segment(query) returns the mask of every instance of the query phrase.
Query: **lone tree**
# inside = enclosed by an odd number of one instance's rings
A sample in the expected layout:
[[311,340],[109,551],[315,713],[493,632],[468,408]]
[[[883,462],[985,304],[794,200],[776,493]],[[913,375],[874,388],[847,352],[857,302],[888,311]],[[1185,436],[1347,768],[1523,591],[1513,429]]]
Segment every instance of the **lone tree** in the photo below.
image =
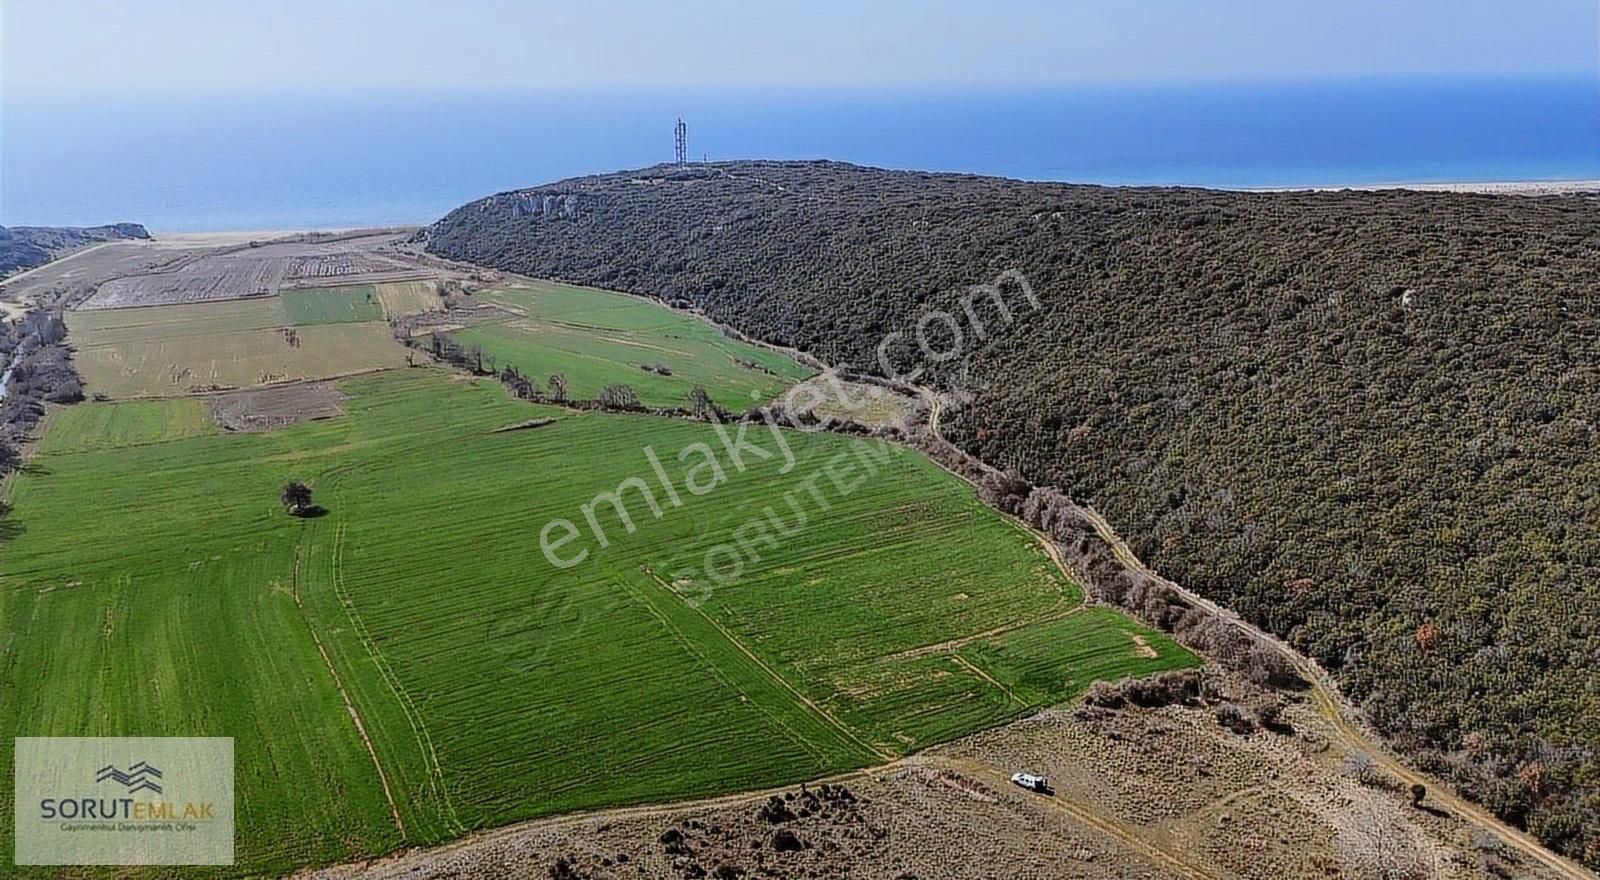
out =
[[281,492],[280,499],[287,512],[293,516],[302,516],[312,508],[312,491],[310,487],[298,481],[291,481],[284,486]]

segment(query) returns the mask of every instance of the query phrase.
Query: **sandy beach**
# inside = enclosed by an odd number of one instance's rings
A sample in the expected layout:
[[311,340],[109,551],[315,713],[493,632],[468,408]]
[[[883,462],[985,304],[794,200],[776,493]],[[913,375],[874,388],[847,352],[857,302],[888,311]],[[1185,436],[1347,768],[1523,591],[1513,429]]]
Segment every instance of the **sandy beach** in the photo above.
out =
[[1600,193],[1600,179],[1576,180],[1516,181],[1413,183],[1404,182],[1334,186],[1246,188],[1248,192],[1334,191],[1347,190],[1370,191],[1400,189],[1419,191],[1473,193],[1500,195],[1546,196],[1585,193]]

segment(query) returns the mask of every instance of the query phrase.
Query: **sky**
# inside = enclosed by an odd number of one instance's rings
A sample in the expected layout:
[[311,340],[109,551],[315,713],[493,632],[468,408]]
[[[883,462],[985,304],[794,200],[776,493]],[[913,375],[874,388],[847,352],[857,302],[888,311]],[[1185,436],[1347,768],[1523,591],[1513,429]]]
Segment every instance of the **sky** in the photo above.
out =
[[0,0],[0,94],[14,99],[60,92],[273,92],[571,87],[707,86],[904,88],[994,87],[1133,82],[1199,82],[1415,76],[1600,76],[1600,4],[1593,0],[990,0],[810,0],[779,3],[753,0],[253,0]]

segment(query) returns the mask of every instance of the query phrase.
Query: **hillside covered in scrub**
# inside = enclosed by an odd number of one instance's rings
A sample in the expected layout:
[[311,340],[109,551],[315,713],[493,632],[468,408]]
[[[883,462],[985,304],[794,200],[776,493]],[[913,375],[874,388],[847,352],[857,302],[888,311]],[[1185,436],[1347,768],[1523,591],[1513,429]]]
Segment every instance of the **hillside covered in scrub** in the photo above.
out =
[[[1560,850],[1600,866],[1600,495],[1600,200],[1587,197],[1515,197],[1416,192],[1238,193],[1183,189],[1107,188],[877,170],[834,163],[749,162],[673,167],[570,180],[473,202],[425,231],[429,251],[510,271],[685,301],[744,332],[865,371],[879,371],[879,343],[898,330],[895,367],[926,366],[929,384],[970,391],[971,402],[944,414],[940,429],[970,452],[1099,508],[1155,568],[1281,635],[1326,666],[1398,749]],[[959,358],[935,363],[905,343],[929,309],[960,315],[968,287],[1019,271],[1040,300],[1036,310],[1014,296],[1015,320],[1003,326],[989,313],[986,341],[968,327]],[[954,347],[927,322],[935,351]]]
[[140,224],[120,223],[111,225],[92,227],[0,227],[0,277],[41,265],[70,251],[93,243],[134,238],[149,239],[149,233]]

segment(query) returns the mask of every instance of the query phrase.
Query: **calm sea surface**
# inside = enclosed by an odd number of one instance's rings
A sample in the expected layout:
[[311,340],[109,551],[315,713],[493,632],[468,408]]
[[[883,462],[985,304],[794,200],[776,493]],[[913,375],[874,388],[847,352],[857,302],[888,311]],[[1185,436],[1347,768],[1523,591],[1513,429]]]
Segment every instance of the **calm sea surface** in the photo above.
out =
[[672,124],[680,114],[687,120],[693,158],[828,158],[887,167],[972,172],[1031,179],[1122,184],[1183,184],[1230,187],[1416,182],[1600,178],[1600,81],[1596,80],[1413,81],[969,92],[723,92],[364,94],[261,96],[10,97],[0,108],[0,225],[73,225],[135,220],[155,230],[288,229],[428,222],[473,197],[576,175],[649,165],[672,158]]

